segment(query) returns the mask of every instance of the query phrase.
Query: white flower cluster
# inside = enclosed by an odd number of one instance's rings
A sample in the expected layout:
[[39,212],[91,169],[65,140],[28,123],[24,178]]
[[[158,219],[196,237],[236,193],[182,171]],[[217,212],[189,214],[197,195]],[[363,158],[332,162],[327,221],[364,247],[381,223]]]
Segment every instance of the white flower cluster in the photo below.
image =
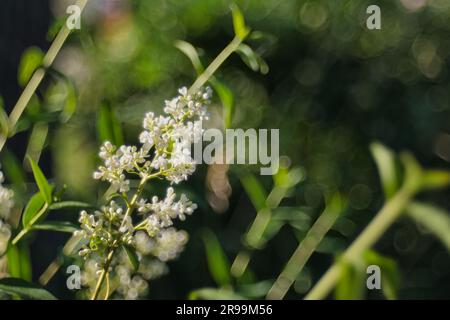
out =
[[107,249],[115,247],[118,244],[124,244],[129,245],[133,244],[133,233],[134,229],[132,224],[131,217],[125,216],[122,208],[113,201],[111,201],[109,205],[103,207],[101,211],[95,211],[95,213],[90,215],[85,211],[81,211],[79,221],[82,229],[74,232],[75,236],[80,236],[84,239],[89,241],[89,244],[84,247],[79,253],[82,256],[87,256],[94,252],[106,252]]
[[[173,228],[173,219],[183,220],[196,209],[197,205],[193,203],[183,194],[178,199],[173,188],[169,186],[165,198],[152,197],[150,201],[141,196],[146,181],[155,178],[164,178],[174,185],[188,178],[195,170],[195,162],[191,156],[190,145],[202,137],[202,128],[198,121],[207,118],[206,108],[210,100],[211,92],[209,88],[190,95],[186,88],[181,88],[177,97],[164,103],[166,116],[156,116],[152,113],[146,113],[143,123],[144,130],[139,137],[142,146],[116,146],[106,141],[98,153],[103,163],[94,174],[94,178],[109,182],[122,199],[123,203],[112,201],[106,206],[92,214],[82,211],[79,220],[82,229],[75,233],[85,241],[79,254],[85,258],[84,279],[83,283],[91,288],[95,287],[95,279],[105,270],[118,281],[115,294],[127,299],[136,299],[147,291],[147,281],[165,273],[165,262],[176,258],[183,249],[188,239],[187,233]],[[120,249],[124,246],[133,250],[139,259],[139,270],[134,270],[128,256]],[[132,185],[129,180],[132,175],[140,177],[140,184],[134,195],[129,195]],[[134,210],[139,214],[135,217],[131,217]],[[116,254],[112,258],[108,258],[111,252]]]
[[155,170],[163,171],[166,179],[171,182],[176,184],[184,180],[195,171],[195,162],[191,156],[190,146],[200,138],[203,132],[199,120],[207,119],[206,109],[211,97],[211,89],[202,90],[192,95],[187,94],[187,89],[184,87],[179,90],[180,95],[173,99],[165,102],[166,105],[164,109],[166,116],[156,116],[151,112],[146,114],[143,123],[144,131],[140,134],[139,138],[142,145],[139,149],[134,146],[122,146],[118,148],[106,141],[98,154],[104,163],[94,174],[94,178],[109,182],[121,192],[128,192],[130,183],[126,177],[126,173],[136,173],[143,176]]
[[137,204],[138,212],[145,216],[143,227],[151,237],[159,234],[162,229],[173,225],[173,219],[177,218],[181,220],[185,220],[186,214],[190,215],[197,207],[197,205],[193,203],[183,194],[181,196],[179,201],[175,201],[176,195],[173,188],[168,188],[166,198],[160,202],[158,197],[154,196],[151,203],[147,203],[146,199],[141,199]]
[[3,186],[4,178],[3,174],[0,170],[0,255],[4,253],[7,249],[8,241],[11,236],[11,231],[10,227],[6,222],[10,215],[13,204],[14,206],[13,199],[13,192]]

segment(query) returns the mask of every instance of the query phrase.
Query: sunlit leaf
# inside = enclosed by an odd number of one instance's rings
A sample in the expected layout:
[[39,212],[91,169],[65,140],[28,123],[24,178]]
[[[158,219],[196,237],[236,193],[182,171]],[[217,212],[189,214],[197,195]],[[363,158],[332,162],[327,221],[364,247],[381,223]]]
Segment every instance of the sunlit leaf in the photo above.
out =
[[54,300],[56,299],[51,293],[40,287],[36,285],[19,278],[5,278],[0,280],[0,291],[13,295],[17,295],[25,299],[38,300]]

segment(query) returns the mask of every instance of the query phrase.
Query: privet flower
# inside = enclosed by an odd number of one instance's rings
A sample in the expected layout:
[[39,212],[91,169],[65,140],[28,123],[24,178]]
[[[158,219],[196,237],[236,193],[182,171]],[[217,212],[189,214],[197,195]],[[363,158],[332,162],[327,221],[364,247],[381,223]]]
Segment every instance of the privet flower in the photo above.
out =
[[7,188],[3,187],[4,177],[2,172],[0,170],[0,255],[4,253],[7,249],[8,241],[11,235],[11,230],[10,226],[6,222],[10,216],[11,210],[14,204],[13,201],[13,192]]
[[[180,88],[178,96],[165,102],[164,115],[157,116],[151,112],[147,113],[143,121],[143,130],[138,137],[142,146],[115,146],[107,141],[101,146],[99,154],[102,163],[94,173],[94,179],[110,182],[113,192],[120,198],[111,201],[99,210],[91,214],[85,211],[81,211],[79,221],[82,229],[75,233],[85,241],[79,253],[86,260],[84,269],[83,284],[92,288],[96,286],[96,281],[103,272],[113,276],[117,284],[113,297],[120,297],[128,299],[135,299],[147,292],[147,281],[161,275],[166,271],[165,262],[175,259],[183,249],[189,237],[185,231],[177,231],[172,225],[175,219],[183,220],[198,207],[183,194],[178,196],[173,188],[169,186],[163,199],[154,196],[149,200],[141,195],[147,181],[156,178],[164,178],[172,184],[177,184],[187,179],[195,170],[196,163],[191,155],[191,144],[199,140],[203,133],[199,120],[207,119],[207,107],[210,102],[211,91],[209,88],[190,95],[186,88]],[[120,247],[131,248],[139,260],[139,270],[133,270],[133,266],[124,249],[119,251]],[[133,192],[130,181],[130,177],[138,177],[140,181],[139,187]]]

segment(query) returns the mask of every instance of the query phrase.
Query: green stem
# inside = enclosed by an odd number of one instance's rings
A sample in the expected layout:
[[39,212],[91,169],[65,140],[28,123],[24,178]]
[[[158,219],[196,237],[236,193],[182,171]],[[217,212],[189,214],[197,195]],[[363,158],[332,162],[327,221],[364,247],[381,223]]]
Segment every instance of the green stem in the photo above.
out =
[[[71,32],[67,27],[65,23],[52,43],[49,49],[45,55],[42,62],[42,67],[36,70],[26,86],[9,116],[9,127],[10,129],[14,128],[25,109],[44,77],[48,68],[52,65],[56,57]],[[78,0],[76,4],[82,12],[88,0]],[[7,139],[7,135],[0,135],[0,151],[2,150]]]
[[233,39],[223,50],[211,63],[207,68],[196,80],[189,90],[189,93],[193,93],[199,90],[209,79],[232,53],[237,50],[237,49],[244,39],[239,38],[236,35]]
[[45,203],[43,207],[40,210],[31,220],[28,226],[23,228],[16,236],[12,241],[12,244],[15,245],[19,242],[21,238],[27,234],[32,228],[35,223],[46,213],[49,207],[48,203]]
[[[410,188],[403,187],[397,194],[386,203],[371,222],[360,235],[344,253],[342,256],[344,260],[351,261],[358,258],[364,251],[372,247],[385,232],[401,214],[407,205],[415,195],[416,191]],[[307,300],[316,300],[326,298],[335,285],[340,275],[341,270],[339,266],[336,262],[325,274],[313,288],[305,298]]]
[[293,254],[270,290],[267,295],[267,299],[283,299],[286,294],[300,273],[307,262],[326,234],[334,224],[342,209],[340,197],[336,195],[310,229]]

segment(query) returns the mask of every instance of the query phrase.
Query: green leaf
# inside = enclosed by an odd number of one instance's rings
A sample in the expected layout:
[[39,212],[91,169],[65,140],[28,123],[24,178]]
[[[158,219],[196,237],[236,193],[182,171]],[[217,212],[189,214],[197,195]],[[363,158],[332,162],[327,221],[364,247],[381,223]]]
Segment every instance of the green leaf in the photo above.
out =
[[395,194],[399,187],[399,183],[398,179],[396,166],[395,155],[391,150],[379,143],[372,143],[370,148],[376,163],[385,195],[386,199],[389,199]]
[[335,254],[341,252],[343,252],[347,246],[347,243],[342,239],[337,237],[329,236],[325,236],[317,247],[315,251],[321,253]]
[[42,194],[42,193],[39,192],[32,196],[27,205],[22,216],[22,224],[24,228],[28,228],[30,225],[32,220],[40,211],[43,207],[46,201],[45,200]]
[[267,194],[264,188],[258,179],[251,173],[246,173],[242,175],[241,174],[240,179],[242,184],[254,207],[258,211],[266,207]]
[[9,118],[5,110],[4,109],[4,103],[2,98],[0,95],[0,135],[7,137],[9,133],[10,129]]
[[351,263],[340,258],[339,262],[340,272],[340,276],[334,293],[337,300],[355,300],[364,298],[365,284],[365,279],[366,275],[363,268],[363,262],[359,261]]
[[422,225],[434,234],[447,248],[450,252],[450,217],[449,213],[442,209],[431,205],[417,202],[413,202],[412,204],[408,205],[406,211],[409,216]]
[[230,272],[230,267],[229,262],[217,238],[213,232],[209,230],[205,230],[203,233],[203,239],[205,247],[208,265],[209,270],[211,275],[215,281],[219,286],[223,286],[229,284],[231,280],[229,272]]
[[187,56],[191,62],[198,76],[199,75],[204,72],[204,68],[198,55],[197,51],[193,45],[185,41],[179,40],[177,40],[174,44],[176,48],[177,48]]
[[26,299],[37,300],[56,300],[56,298],[49,292],[39,286],[21,279],[17,278],[5,278],[0,280],[0,291],[13,295],[17,295],[21,297]]
[[377,265],[382,270],[381,275],[381,288],[383,292],[387,299],[393,300],[397,299],[397,289],[399,285],[400,281],[400,274],[398,270],[396,262],[393,259],[379,255],[379,254],[372,250],[367,250],[363,255],[364,260],[367,266],[372,265]]
[[188,299],[191,300],[196,300],[200,299],[209,300],[245,300],[246,298],[240,295],[239,295],[232,291],[227,289],[204,288],[190,292]]
[[230,128],[231,126],[234,110],[235,103],[234,102],[234,96],[231,90],[224,84],[215,78],[211,79],[212,86],[216,92],[224,108],[223,112],[224,116],[224,124],[225,128]]
[[273,282],[269,280],[264,280],[266,281],[255,282],[257,283],[245,284],[241,284],[239,287],[239,293],[248,298],[249,298],[253,299],[262,298],[266,295],[273,284]]
[[420,165],[417,161],[413,155],[408,152],[405,152],[400,155],[400,158],[404,167],[404,182],[403,180],[404,187],[415,192],[420,190],[423,186],[423,171]]
[[245,24],[245,20],[243,14],[239,8],[235,3],[232,3],[231,6],[233,22],[234,31],[236,36],[240,39],[243,40],[246,38],[250,31]]
[[32,275],[32,271],[28,244],[26,242],[22,242],[15,245],[10,244],[8,248],[7,254],[8,268],[8,272],[12,277],[21,278],[25,280],[31,280]]
[[61,121],[62,122],[64,123],[68,121],[72,116],[75,112],[78,104],[77,94],[74,86],[70,80],[66,80],[65,82],[66,86],[66,94],[64,106],[62,111],[60,115]]
[[43,196],[45,200],[48,204],[52,204],[52,189],[45,176],[37,164],[31,157],[27,156],[27,157],[32,169],[34,177],[39,189]]
[[122,145],[124,141],[122,129],[120,123],[109,106],[103,103],[98,114],[97,125],[98,136],[101,142],[109,141],[115,145]]
[[252,48],[247,45],[242,43],[237,49],[237,52],[241,57],[245,64],[253,70],[253,71],[258,72],[258,71],[262,74],[267,74],[269,70],[269,68],[267,64],[261,56],[255,52]]
[[441,170],[428,170],[424,172],[422,185],[423,183],[423,188],[431,190],[438,189],[446,187],[450,184],[450,172]]
[[128,257],[130,262],[134,269],[134,271],[137,271],[139,268],[139,259],[134,248],[130,246],[126,245],[124,245],[122,246],[126,253]]
[[79,229],[76,225],[70,222],[64,221],[47,221],[47,222],[39,224],[33,225],[32,229],[35,230],[41,230],[54,231],[61,232],[72,233]]
[[24,86],[26,85],[32,76],[35,71],[42,63],[44,55],[40,49],[36,47],[30,47],[24,52],[21,58],[18,69],[18,81],[19,85]]
[[8,178],[13,184],[23,184],[26,180],[25,173],[23,172],[23,168],[14,154],[5,148],[2,152],[2,162],[1,160],[3,170],[5,174]]
[[88,203],[77,201],[60,201],[62,202],[57,202],[52,204],[49,206],[49,210],[69,209],[83,209],[94,208],[94,206]]

